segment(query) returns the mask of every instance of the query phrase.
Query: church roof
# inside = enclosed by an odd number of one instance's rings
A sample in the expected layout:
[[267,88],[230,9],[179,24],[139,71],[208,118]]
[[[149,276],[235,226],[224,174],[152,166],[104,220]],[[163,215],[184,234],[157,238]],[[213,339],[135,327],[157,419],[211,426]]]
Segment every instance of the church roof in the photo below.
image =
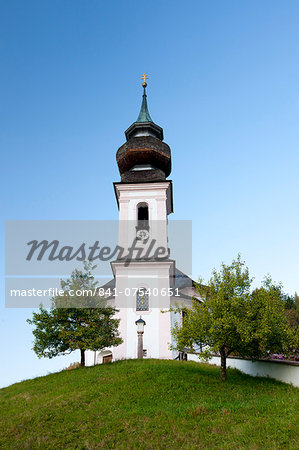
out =
[[187,287],[195,287],[195,282],[188,276],[176,268],[174,278],[175,276],[175,283],[174,287],[180,289]]
[[[187,288],[195,288],[197,283],[188,276],[181,271],[179,269],[175,268],[174,279],[175,277],[173,289],[174,288],[175,289],[181,290]],[[104,290],[108,290],[109,288],[111,291],[116,288],[115,287],[115,278],[114,278],[110,280],[104,285],[100,287],[104,289]]]

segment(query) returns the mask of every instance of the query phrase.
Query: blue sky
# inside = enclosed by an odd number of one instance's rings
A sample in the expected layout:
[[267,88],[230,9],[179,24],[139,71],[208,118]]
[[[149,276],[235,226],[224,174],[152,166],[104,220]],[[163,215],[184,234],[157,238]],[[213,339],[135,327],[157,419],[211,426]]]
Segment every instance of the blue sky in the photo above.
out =
[[[223,261],[229,263],[240,251],[258,284],[268,272],[277,281],[282,281],[288,293],[299,291],[298,199],[299,195],[299,89],[299,2],[295,1],[180,1],[80,0],[11,1],[0,1],[0,45],[1,67],[0,75],[1,223],[9,219],[117,219],[117,209],[112,182],[120,180],[114,155],[124,140],[124,130],[137,118],[141,101],[140,75],[145,72],[149,74],[148,99],[151,116],[164,130],[165,140],[172,148],[175,219],[191,219],[193,223],[193,278],[208,277],[212,269]],[[39,361],[31,350],[33,334],[25,321],[31,314],[30,310],[8,310],[1,306],[2,371],[0,383],[5,385],[67,366],[76,356]],[[4,233],[2,233],[2,305],[4,301]]]

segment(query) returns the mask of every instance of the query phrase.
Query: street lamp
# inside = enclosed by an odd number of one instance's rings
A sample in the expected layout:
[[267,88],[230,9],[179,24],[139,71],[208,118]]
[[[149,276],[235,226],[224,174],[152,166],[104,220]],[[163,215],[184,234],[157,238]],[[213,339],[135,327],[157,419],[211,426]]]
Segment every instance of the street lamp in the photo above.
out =
[[146,324],[146,322],[140,317],[135,323],[137,327],[138,341],[138,359],[142,359],[143,357],[143,339],[144,327]]

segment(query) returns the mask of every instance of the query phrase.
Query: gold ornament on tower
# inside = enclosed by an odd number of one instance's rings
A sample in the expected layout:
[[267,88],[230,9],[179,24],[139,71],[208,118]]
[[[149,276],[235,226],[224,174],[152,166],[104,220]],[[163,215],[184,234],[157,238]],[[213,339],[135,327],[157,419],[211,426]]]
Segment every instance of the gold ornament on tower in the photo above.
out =
[[148,79],[148,76],[144,73],[142,77],[140,78],[144,80],[143,81],[142,85],[144,88],[147,87],[146,79]]

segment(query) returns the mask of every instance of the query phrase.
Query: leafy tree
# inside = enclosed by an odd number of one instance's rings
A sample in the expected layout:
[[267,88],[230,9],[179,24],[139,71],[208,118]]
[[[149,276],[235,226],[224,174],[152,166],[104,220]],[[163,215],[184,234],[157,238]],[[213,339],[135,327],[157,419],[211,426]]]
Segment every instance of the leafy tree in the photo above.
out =
[[[285,309],[294,309],[295,307],[295,297],[285,294],[283,296],[284,301],[284,305]],[[297,295],[296,292],[295,295]]]
[[239,255],[237,259],[232,261],[231,265],[222,264],[220,271],[213,270],[211,278],[207,285],[198,284],[197,289],[203,301],[194,300],[192,308],[188,309],[178,306],[171,309],[178,313],[185,312],[182,326],[177,323],[173,329],[176,350],[189,347],[192,352],[195,346],[199,346],[204,349],[199,356],[203,358],[209,358],[215,352],[219,353],[221,358],[221,379],[226,380],[226,359],[232,353],[247,357],[257,358],[265,355],[270,351],[288,350],[294,344],[294,336],[288,326],[281,297],[281,286],[274,285],[270,278],[266,279],[261,288],[251,292],[252,279],[250,278],[248,269],[241,260]]
[[294,297],[289,297],[288,295],[288,300],[286,304],[285,305],[285,313],[288,319],[290,326],[298,330],[299,326],[299,297],[296,291]]
[[250,302],[248,306],[248,315],[249,319],[252,323],[252,340],[254,340],[256,348],[254,352],[247,356],[260,357],[266,356],[269,353],[283,353],[287,354],[294,351],[297,345],[296,343],[297,339],[295,329],[290,328],[285,312],[285,296],[282,291],[282,286],[274,284],[270,277],[266,277],[261,287],[253,291],[250,298]]
[[38,312],[34,312],[32,319],[27,320],[28,323],[35,326],[33,333],[35,337],[33,351],[40,357],[46,357],[50,358],[60,355],[67,354],[79,349],[81,354],[81,365],[85,366],[85,350],[99,350],[106,347],[119,345],[122,341],[118,331],[119,319],[112,318],[118,310],[107,305],[103,298],[98,295],[97,283],[92,275],[92,271],[96,266],[92,267],[90,263],[84,263],[84,271],[76,269],[72,272],[70,279],[60,281],[61,288],[65,293],[61,296],[52,297],[52,307],[48,310],[41,307]]

